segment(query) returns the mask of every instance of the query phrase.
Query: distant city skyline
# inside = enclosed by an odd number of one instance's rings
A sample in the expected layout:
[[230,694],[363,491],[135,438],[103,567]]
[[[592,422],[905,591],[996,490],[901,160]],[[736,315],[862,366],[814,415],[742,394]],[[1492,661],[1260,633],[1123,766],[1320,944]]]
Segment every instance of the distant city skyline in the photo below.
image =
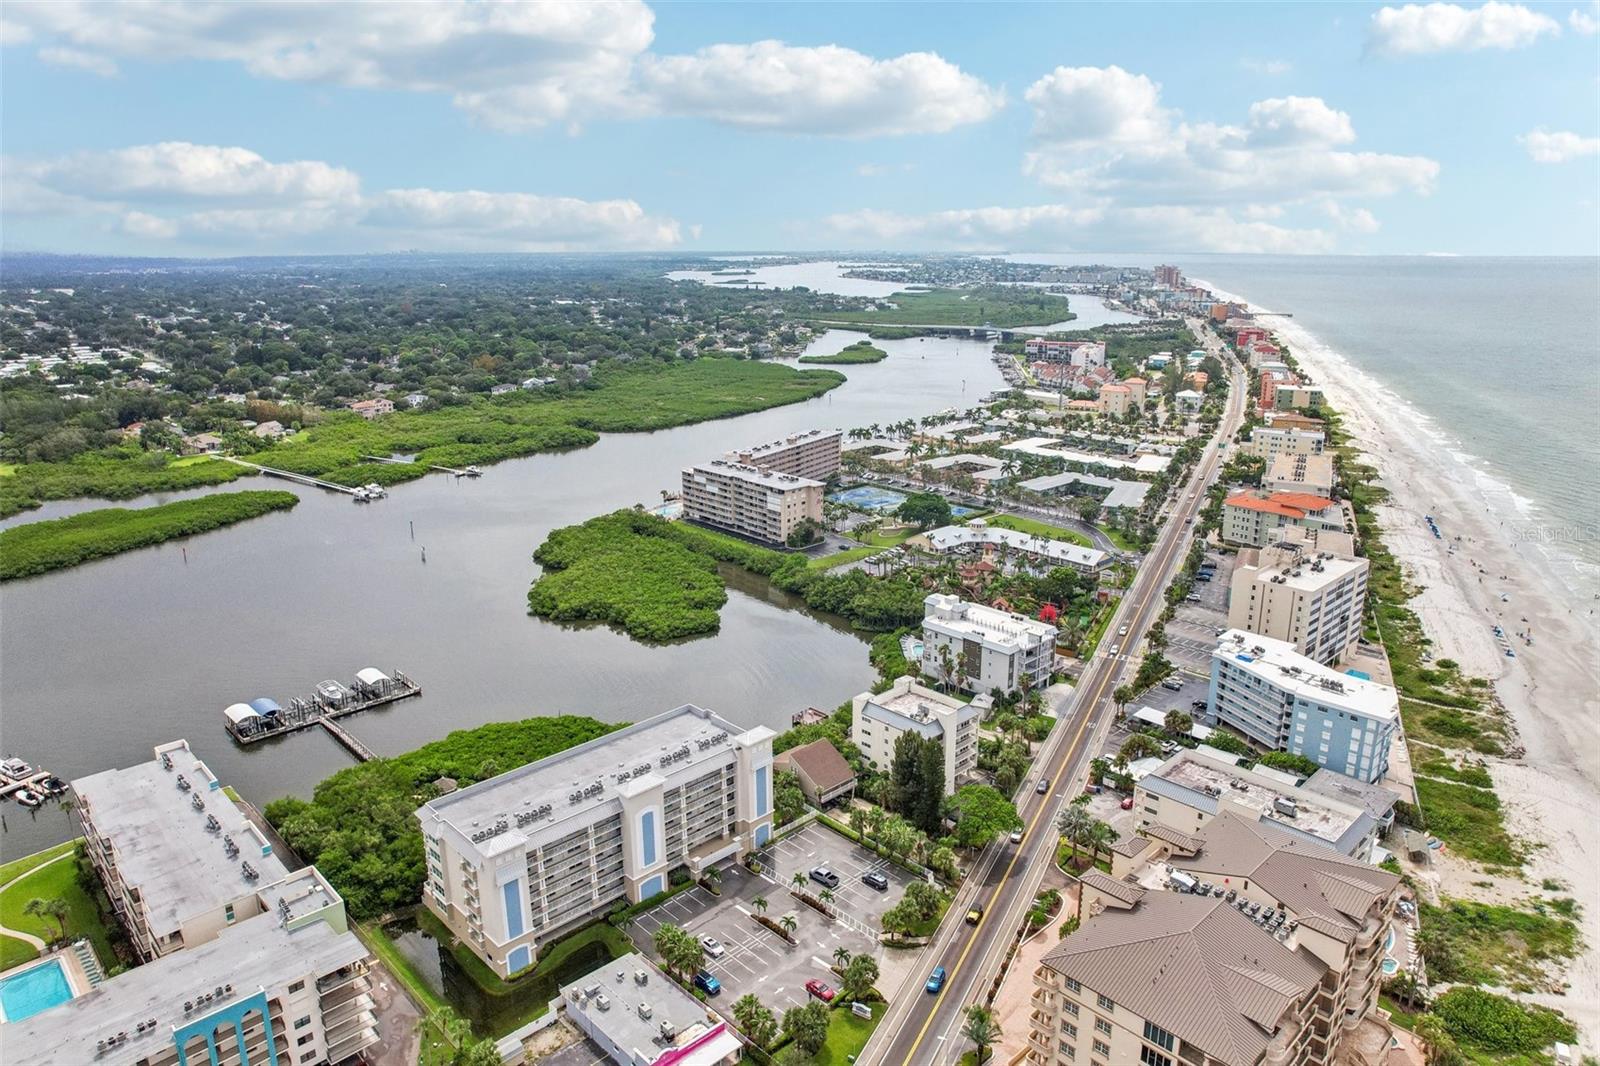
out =
[[414,4],[9,3],[0,21],[3,158],[0,210],[6,250],[197,256],[402,251],[1000,250],[1073,253],[1596,254],[1600,224],[1600,3],[1341,5],[728,5],[619,2],[485,5],[439,0]]

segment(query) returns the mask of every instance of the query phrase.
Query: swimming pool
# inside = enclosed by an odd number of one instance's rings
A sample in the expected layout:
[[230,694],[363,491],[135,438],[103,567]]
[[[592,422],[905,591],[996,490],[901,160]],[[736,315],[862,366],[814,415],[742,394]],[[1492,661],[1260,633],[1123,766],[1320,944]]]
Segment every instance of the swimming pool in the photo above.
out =
[[1393,976],[1399,969],[1399,963],[1394,959],[1390,957],[1385,957],[1381,965],[1382,971],[1386,976]]
[[13,1022],[22,1020],[66,1002],[73,998],[64,963],[59,959],[50,959],[45,962],[17,972],[0,980],[0,1021]]
[[[843,504],[858,510],[886,513],[895,510],[907,497],[904,492],[876,486],[858,485],[828,495],[830,501]],[[959,518],[978,513],[975,509],[958,505],[951,505],[950,510],[953,517]]]

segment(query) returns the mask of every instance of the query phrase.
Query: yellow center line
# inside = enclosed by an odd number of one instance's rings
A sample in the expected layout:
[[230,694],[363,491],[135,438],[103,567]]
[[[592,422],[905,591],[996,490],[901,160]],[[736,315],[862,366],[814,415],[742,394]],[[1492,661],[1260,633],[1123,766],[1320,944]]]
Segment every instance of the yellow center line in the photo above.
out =
[[[969,935],[966,945],[950,970],[934,1001],[933,1006],[903,1061],[903,1066],[909,1066],[935,1019],[947,991],[953,984],[969,954],[980,939],[978,935],[983,918]],[[1068,770],[1078,754],[1077,749],[1095,709],[1103,697],[1105,688],[1121,671],[1114,665],[1103,675],[1086,707],[1076,734],[1068,748],[1068,756],[1061,768]],[[1009,879],[1022,853],[1020,849],[1014,852],[1005,872],[988,899],[991,907]],[[1158,575],[1169,564],[1183,538],[1181,533],[1172,539],[1161,553],[1164,557],[1154,571]],[[1164,582],[1158,582],[1146,591],[1131,614],[1135,620],[1149,605],[1153,593],[1164,587]],[[1051,806],[1048,795],[1027,826],[1027,839],[1031,839],[1040,819]],[[1176,511],[1168,521],[1176,519]],[[1212,455],[1212,465],[1218,456]]]

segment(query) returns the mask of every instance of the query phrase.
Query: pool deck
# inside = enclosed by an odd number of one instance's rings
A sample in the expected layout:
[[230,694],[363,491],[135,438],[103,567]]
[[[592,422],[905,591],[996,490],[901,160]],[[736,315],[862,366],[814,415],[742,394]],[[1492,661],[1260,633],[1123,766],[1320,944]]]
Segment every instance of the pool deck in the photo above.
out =
[[[91,987],[88,977],[76,955],[69,947],[19,965],[0,974],[0,982],[4,982],[30,971],[48,965],[60,965],[71,993],[69,1000],[85,994]],[[0,1004],[0,1025],[10,1021]],[[60,1004],[52,1004],[48,1009]]]

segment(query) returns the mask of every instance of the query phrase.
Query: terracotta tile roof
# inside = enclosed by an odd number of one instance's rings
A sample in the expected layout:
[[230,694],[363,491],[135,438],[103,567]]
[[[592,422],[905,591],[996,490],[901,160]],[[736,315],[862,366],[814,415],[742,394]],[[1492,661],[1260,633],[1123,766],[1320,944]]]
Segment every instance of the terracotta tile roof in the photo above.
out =
[[1276,493],[1265,496],[1246,491],[1227,498],[1226,505],[1281,515],[1286,517],[1299,518],[1311,513],[1322,511],[1334,503],[1331,499],[1307,493]]
[[1043,957],[1042,965],[1073,979],[1206,1052],[1209,1057],[1229,1063],[1255,1063],[1269,1046],[1282,1014],[1315,988],[1326,968],[1312,955],[1289,948],[1219,898],[1152,891],[1129,910],[1108,910],[1094,917]]

